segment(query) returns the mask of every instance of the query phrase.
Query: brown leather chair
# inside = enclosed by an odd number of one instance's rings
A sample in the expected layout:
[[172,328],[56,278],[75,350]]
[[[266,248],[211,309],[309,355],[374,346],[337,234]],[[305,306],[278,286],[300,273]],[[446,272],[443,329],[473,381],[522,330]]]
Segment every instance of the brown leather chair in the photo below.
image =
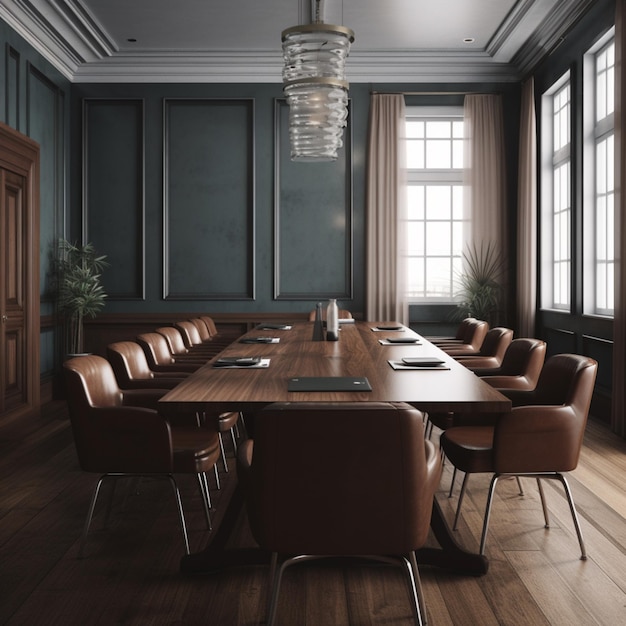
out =
[[[257,415],[254,440],[248,440],[240,446],[238,474],[246,499],[250,526],[254,537],[261,547],[271,552],[270,585],[272,589],[268,625],[274,624],[282,575],[286,567],[304,560],[332,556],[382,555],[387,562],[390,555],[400,557],[409,577],[416,622],[420,624],[425,608],[414,551],[425,543],[429,530],[433,499],[440,480],[442,463],[438,447],[423,438],[423,418],[419,411],[405,404],[371,403],[343,403],[331,404],[287,403],[270,405]],[[305,555],[287,559],[275,573],[279,555]]]
[[[542,340],[527,338],[520,338],[512,341],[505,354],[500,367],[493,369],[474,369],[474,373],[487,383],[506,394],[507,390],[516,389],[529,392],[535,388],[544,363],[546,351],[546,344]],[[494,425],[495,415],[473,415],[453,413],[436,413],[430,412],[428,416],[427,435],[430,439],[434,425],[443,430],[453,426],[470,425]]]
[[82,470],[101,474],[93,493],[79,548],[79,558],[82,554],[101,486],[105,479],[139,475],[168,479],[174,489],[186,553],[189,554],[189,543],[180,493],[173,474],[196,474],[204,506],[207,524],[210,529],[210,497],[205,473],[214,467],[219,455],[218,433],[207,429],[173,427],[155,410],[134,406],[148,392],[136,390],[123,390],[118,387],[112,367],[102,356],[90,355],[70,359],[63,364],[69,411],[78,459]]
[[170,351],[168,343],[166,339],[161,333],[154,332],[140,334],[136,337],[136,341],[142,348],[151,371],[167,374],[178,377],[195,371],[202,366],[203,361],[193,362],[181,360],[177,361]]
[[210,316],[202,315],[195,319],[202,322],[206,326],[211,342],[216,345],[220,345],[223,347],[225,347],[233,342],[233,337],[227,336],[223,336],[218,330],[213,319]]
[[162,335],[166,339],[171,355],[179,362],[186,362],[200,364],[206,363],[213,356],[198,354],[192,354],[190,350],[186,348],[181,332],[175,326],[157,327],[156,332]]
[[442,344],[456,344],[463,343],[463,339],[467,328],[476,320],[474,317],[469,317],[462,320],[457,328],[455,336],[424,336],[425,339],[436,345]]
[[533,391],[523,392],[516,390],[510,392],[514,406],[511,412],[501,416],[495,426],[465,426],[449,428],[442,434],[441,445],[446,455],[453,465],[466,473],[459,499],[454,525],[456,528],[469,474],[480,472],[493,473],[488,495],[479,553],[484,553],[493,495],[497,481],[502,476],[529,476],[536,477],[545,518],[545,527],[549,527],[548,514],[540,478],[558,479],[564,486],[579,541],[582,560],[587,557],[578,518],[569,486],[563,473],[576,469],[582,443],[597,372],[597,362],[587,357],[569,354],[561,354],[549,358],[545,364],[536,387]]
[[472,356],[462,355],[455,357],[457,361],[473,371],[479,368],[483,369],[494,368],[498,368],[502,363],[505,354],[513,339],[513,330],[502,327],[496,327],[488,331],[477,355]]
[[220,352],[224,348],[213,344],[209,341],[203,342],[197,327],[192,321],[188,320],[179,321],[174,324],[175,328],[179,330],[186,348],[192,355],[202,355],[208,358],[211,358]]
[[180,383],[188,373],[181,373],[177,377],[172,373],[155,372],[150,369],[145,353],[139,343],[132,341],[113,342],[107,346],[107,357],[114,371],[119,387],[123,389],[152,388],[171,389]]
[[449,355],[454,357],[466,355],[464,356],[478,355],[483,343],[489,329],[489,324],[485,321],[475,320],[466,327],[462,343],[458,344],[439,344],[438,347]]
[[472,371],[492,386],[500,390],[511,389],[517,389],[523,391],[530,391],[535,388],[544,364],[547,346],[544,341],[532,338],[521,338],[513,340],[507,349],[499,368],[493,369],[485,369],[477,368]]
[[[338,309],[338,319],[354,319],[350,311],[343,309]],[[316,309],[310,311],[309,316],[309,321],[315,321]],[[326,321],[327,309],[324,305],[322,308],[322,321]]]

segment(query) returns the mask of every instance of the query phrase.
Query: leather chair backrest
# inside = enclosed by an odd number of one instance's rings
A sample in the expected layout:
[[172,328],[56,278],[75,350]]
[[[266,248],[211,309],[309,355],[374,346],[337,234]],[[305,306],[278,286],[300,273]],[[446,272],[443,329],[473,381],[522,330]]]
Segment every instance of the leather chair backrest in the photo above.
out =
[[462,320],[459,325],[456,332],[455,339],[462,340],[464,338],[468,328],[477,320],[473,317],[469,317]]
[[214,321],[210,316],[200,316],[200,319],[204,321],[208,329],[210,334],[212,337],[218,335],[218,331]]
[[154,369],[155,366],[169,365],[175,363],[170,351],[167,340],[161,333],[154,332],[152,333],[144,333],[137,336],[136,341],[143,349],[150,369]]
[[211,340],[211,336],[210,331],[205,321],[201,318],[194,318],[190,320],[195,326],[198,331],[201,342],[203,342]]
[[134,380],[145,380],[154,378],[154,374],[150,368],[145,354],[142,348],[137,342],[131,341],[114,342],[107,346],[107,357],[111,364],[120,387],[124,388],[127,383]]
[[489,325],[486,321],[478,320],[474,320],[468,324],[464,333],[463,340],[464,344],[470,345],[479,350],[489,330]]
[[191,348],[194,346],[202,344],[202,340],[195,324],[190,321],[187,320],[183,321],[175,322],[175,327],[179,330],[186,348]]
[[513,330],[502,327],[497,327],[489,330],[486,334],[480,349],[479,356],[483,356],[496,357],[502,360],[513,338]]
[[441,459],[439,451],[423,438],[423,415],[407,404],[370,403],[338,404],[285,403],[268,406],[257,416],[251,470],[242,485],[248,496],[248,509],[253,534],[264,548],[281,553],[334,554],[404,554],[423,544],[429,529],[433,494],[441,477]]
[[70,412],[75,411],[82,412],[86,411],[91,407],[120,406],[123,398],[123,392],[119,387],[111,364],[103,357],[96,355],[86,355],[67,360],[63,365],[65,373],[66,386]]
[[595,380],[595,369],[597,365],[594,360],[583,356],[571,354],[558,354],[550,357],[544,362],[535,390],[526,392],[513,390],[504,392],[512,401],[513,406],[548,405],[556,406],[561,405],[572,405],[580,403],[579,390],[585,372]]
[[517,376],[524,375],[530,380],[538,381],[545,360],[546,348],[546,343],[541,340],[533,338],[519,338],[513,340],[504,355],[501,366],[497,373],[500,376]]
[[181,355],[189,353],[182,337],[180,330],[172,326],[173,327],[161,327],[156,329],[156,332],[164,336],[168,344],[170,351],[173,355]]

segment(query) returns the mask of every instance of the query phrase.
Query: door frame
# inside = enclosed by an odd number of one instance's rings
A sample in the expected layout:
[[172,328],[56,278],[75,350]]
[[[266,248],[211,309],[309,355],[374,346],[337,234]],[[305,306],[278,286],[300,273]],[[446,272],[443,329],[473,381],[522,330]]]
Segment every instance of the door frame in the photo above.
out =
[[[25,396],[23,405],[2,414],[2,423],[14,418],[38,413],[40,406],[40,243],[39,217],[40,197],[39,193],[40,177],[40,149],[37,142],[0,122],[0,167],[24,177],[26,181],[23,218],[23,228],[24,298],[24,310],[25,314],[24,327],[24,374]],[[4,219],[5,215],[0,215],[0,219]]]

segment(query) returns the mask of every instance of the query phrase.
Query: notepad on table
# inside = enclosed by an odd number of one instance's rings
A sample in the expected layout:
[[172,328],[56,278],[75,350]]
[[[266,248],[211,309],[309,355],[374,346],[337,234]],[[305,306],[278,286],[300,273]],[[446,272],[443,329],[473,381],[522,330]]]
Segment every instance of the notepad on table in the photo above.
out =
[[233,356],[231,357],[223,357],[216,360],[212,365],[216,368],[255,368],[268,367],[271,359],[258,357],[251,357]]

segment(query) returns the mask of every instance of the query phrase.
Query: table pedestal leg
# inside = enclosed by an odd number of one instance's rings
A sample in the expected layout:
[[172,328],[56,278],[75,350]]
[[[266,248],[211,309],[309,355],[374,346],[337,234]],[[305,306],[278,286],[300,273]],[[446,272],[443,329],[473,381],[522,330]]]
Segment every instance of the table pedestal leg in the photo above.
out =
[[[188,574],[209,574],[230,567],[249,565],[269,564],[270,553],[258,547],[235,549],[225,549],[231,532],[243,510],[244,501],[241,489],[237,486],[234,490],[227,509],[217,531],[205,549],[199,552],[183,556],[181,560],[181,572]],[[480,576],[487,573],[489,564],[485,556],[467,551],[456,542],[443,516],[440,506],[435,498],[431,518],[431,528],[441,548],[423,548],[416,551],[418,564],[438,567],[459,574]]]

